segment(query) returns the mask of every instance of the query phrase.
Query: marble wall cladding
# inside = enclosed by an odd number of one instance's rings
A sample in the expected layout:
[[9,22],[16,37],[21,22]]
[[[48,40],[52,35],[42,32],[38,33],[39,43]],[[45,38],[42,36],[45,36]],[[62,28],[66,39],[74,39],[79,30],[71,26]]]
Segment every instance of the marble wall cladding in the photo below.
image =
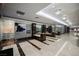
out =
[[[2,23],[0,20],[0,40],[3,39],[14,39],[12,38],[17,39],[27,37],[31,37],[31,22],[26,21],[18,19],[10,18],[6,17],[2,17]],[[26,29],[22,32],[16,32],[15,22],[16,23],[20,23],[21,24],[23,28],[24,28]]]
[[15,38],[15,34],[13,33],[3,33],[3,39],[14,39]]
[[3,32],[2,34],[3,30],[3,24],[1,18],[0,21],[0,40],[2,40],[3,36]]
[[10,20],[4,20],[3,23],[3,33],[14,33],[14,21]]
[[10,20],[8,20],[1,18],[0,21],[0,40],[6,39],[10,39],[14,38],[14,21]]
[[14,37],[14,31],[15,33],[14,28],[14,21],[10,20],[5,20],[7,19],[3,20],[3,39],[13,39]]
[[[4,18],[0,19],[0,40],[5,39],[13,39],[14,38],[15,39],[27,37],[31,37],[31,23],[29,22],[30,23],[26,22],[25,24],[25,21],[19,20],[17,22],[17,19],[14,20],[13,18]],[[21,26],[25,28],[26,29],[22,32],[16,32],[15,26],[15,22],[21,23],[23,25]]]

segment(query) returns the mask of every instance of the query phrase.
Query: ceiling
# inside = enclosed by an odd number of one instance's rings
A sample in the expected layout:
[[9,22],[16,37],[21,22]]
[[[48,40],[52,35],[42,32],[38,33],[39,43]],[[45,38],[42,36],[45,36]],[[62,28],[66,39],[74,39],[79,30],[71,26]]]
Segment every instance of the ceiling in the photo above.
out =
[[[37,14],[36,16],[36,12],[37,12],[49,5],[49,3],[20,3],[22,4],[18,3],[16,4],[5,4],[3,12],[4,15],[13,17],[20,18],[28,20],[33,20],[34,21],[48,23],[48,22],[51,23],[49,22],[53,23],[51,21],[47,21],[49,20],[44,18],[45,19],[41,19]],[[17,10],[25,12],[25,15],[18,15],[16,12]],[[35,18],[38,17],[40,18]]]
[[[3,14],[7,16],[15,17],[24,19],[29,20],[40,22],[48,23],[53,24],[60,24],[56,22],[47,18],[37,15],[36,14],[37,12],[42,10],[43,11],[48,14],[64,22],[66,22],[62,20],[63,15],[66,15],[67,19],[73,24],[71,25],[79,25],[79,21],[78,23],[79,19],[79,4],[77,3],[52,3],[54,4],[46,3],[8,3],[10,4],[5,4],[4,7]],[[17,10],[22,11],[26,14],[23,15],[18,15],[16,12]],[[61,11],[62,11],[60,15],[56,15],[55,13],[57,9],[61,9]],[[53,7],[54,6],[56,7]]]

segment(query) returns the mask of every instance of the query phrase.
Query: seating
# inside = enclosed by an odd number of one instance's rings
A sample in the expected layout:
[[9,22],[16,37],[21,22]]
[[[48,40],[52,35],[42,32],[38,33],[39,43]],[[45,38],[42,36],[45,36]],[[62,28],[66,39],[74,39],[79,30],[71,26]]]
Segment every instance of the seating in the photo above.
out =
[[46,36],[45,33],[40,33],[42,34],[36,34],[35,33],[34,38],[40,41],[45,41],[46,40]]
[[45,33],[47,37],[48,36],[55,37],[56,34],[53,32],[51,33]]

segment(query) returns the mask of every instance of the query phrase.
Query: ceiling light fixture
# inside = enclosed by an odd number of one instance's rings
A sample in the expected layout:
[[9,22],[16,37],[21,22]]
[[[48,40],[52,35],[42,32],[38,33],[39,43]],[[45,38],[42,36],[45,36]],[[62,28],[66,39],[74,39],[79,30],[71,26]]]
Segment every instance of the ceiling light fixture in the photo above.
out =
[[70,25],[72,25],[72,23],[68,20],[65,21]]
[[44,12],[40,11],[36,13],[36,14],[47,18],[57,22],[68,26],[68,24],[64,23],[66,22],[60,21],[61,20],[54,18],[56,17],[53,17],[50,15]]
[[61,13],[61,9],[59,9],[55,12],[57,16],[58,15]]
[[69,20],[66,20],[66,22],[69,22]]
[[55,8],[55,6],[51,6],[54,8]]
[[64,20],[66,20],[66,17],[61,18]]
[[60,13],[60,11],[58,11],[57,10],[56,15],[59,15]]
[[65,20],[67,19],[67,16],[65,15],[63,15],[62,19]]

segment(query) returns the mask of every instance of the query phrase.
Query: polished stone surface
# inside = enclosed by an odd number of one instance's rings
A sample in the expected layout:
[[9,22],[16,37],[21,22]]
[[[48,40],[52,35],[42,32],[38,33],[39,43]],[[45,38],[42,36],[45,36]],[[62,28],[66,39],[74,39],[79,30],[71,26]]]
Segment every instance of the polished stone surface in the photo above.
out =
[[[29,40],[29,41],[30,42],[26,41],[19,43],[20,46],[26,56],[79,56],[79,39],[73,35],[71,34],[65,34],[61,35],[56,37],[57,38],[47,36],[46,38],[47,40],[43,42],[47,43],[47,44],[44,44],[44,43],[34,39],[33,40]],[[4,50],[5,49],[12,48],[13,46],[14,55],[18,56],[19,55],[20,55],[17,48],[16,44],[8,46],[7,46],[2,49]],[[41,49],[38,49],[34,46],[36,45],[38,47]],[[33,43],[34,45],[30,44],[29,42]],[[49,45],[47,45],[48,43]]]
[[11,45],[3,47],[2,51],[3,50],[7,50],[5,49],[13,48],[13,56],[20,56],[18,49],[16,45],[17,44],[12,44],[14,45]]

